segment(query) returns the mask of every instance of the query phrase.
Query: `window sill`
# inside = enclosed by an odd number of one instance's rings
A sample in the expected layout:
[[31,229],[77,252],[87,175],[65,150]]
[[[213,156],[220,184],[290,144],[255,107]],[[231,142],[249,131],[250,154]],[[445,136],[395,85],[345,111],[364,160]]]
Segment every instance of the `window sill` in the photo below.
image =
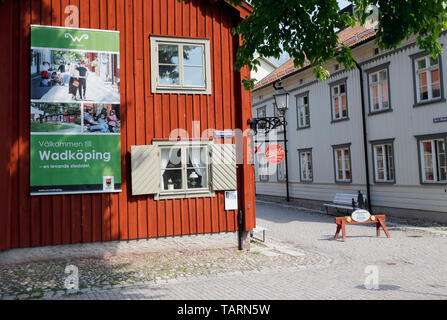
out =
[[313,183],[313,180],[300,180],[300,183],[310,184]]
[[349,121],[351,119],[348,117],[345,118],[333,120],[331,121],[331,125],[332,124],[345,121]]
[[201,88],[185,88],[165,87],[159,87],[152,91],[153,94],[194,94],[211,95],[211,89]]
[[203,190],[205,191],[195,192],[188,192],[168,193],[160,193],[156,195],[155,194],[154,200],[158,200],[179,199],[196,198],[215,197],[215,192],[212,192],[208,190]]
[[387,108],[389,109],[385,109],[377,111],[370,111],[368,115],[369,116],[373,116],[379,114],[388,113],[393,112],[393,109],[391,108]]
[[381,185],[391,185],[396,184],[396,181],[374,181],[374,184]]
[[336,184],[352,184],[352,181],[335,181]]
[[309,124],[308,126],[299,127],[298,126],[297,131],[299,130],[310,129],[311,127]]
[[428,186],[445,186],[443,187],[447,186],[447,182],[421,182],[421,185]]
[[440,103],[446,102],[446,100],[445,98],[441,98],[439,99],[435,99],[428,101],[420,102],[413,105],[414,108],[428,105]]

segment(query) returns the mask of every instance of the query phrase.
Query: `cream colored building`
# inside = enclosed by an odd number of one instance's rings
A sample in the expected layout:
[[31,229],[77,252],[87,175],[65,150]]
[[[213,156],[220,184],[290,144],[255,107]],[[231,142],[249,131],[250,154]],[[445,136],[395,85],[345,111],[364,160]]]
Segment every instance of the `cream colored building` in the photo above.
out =
[[[414,38],[405,42],[396,50],[379,51],[374,42],[375,32],[372,26],[365,28],[358,25],[339,32],[340,41],[351,47],[355,59],[363,71],[364,115],[362,114],[361,79],[359,70],[355,68],[348,71],[334,61],[326,66],[332,75],[324,82],[316,81],[311,67],[293,68],[293,61],[289,61],[257,84],[253,92],[253,116],[274,116],[273,82],[281,80],[284,87],[289,93],[289,109],[286,114],[288,143],[290,196],[304,204],[323,208],[323,203],[330,203],[336,193],[367,193],[367,173],[369,177],[369,188],[373,212],[447,222],[447,164],[446,155],[447,133],[447,104],[445,98],[446,79],[444,69],[447,64],[447,55],[433,59],[416,46]],[[284,164],[273,167],[256,163],[257,194],[285,197]],[[447,36],[444,32],[439,39],[442,46],[447,48]]]

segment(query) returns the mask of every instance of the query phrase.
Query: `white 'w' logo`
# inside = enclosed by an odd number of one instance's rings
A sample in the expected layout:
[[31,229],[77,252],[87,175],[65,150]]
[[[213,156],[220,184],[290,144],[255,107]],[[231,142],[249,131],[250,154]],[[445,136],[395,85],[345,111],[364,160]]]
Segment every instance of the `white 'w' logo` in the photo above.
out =
[[83,34],[82,36],[78,38],[79,37],[73,37],[70,33],[66,33],[65,36],[66,39],[71,38],[73,42],[80,42],[84,39],[86,40],[90,37],[86,34]]

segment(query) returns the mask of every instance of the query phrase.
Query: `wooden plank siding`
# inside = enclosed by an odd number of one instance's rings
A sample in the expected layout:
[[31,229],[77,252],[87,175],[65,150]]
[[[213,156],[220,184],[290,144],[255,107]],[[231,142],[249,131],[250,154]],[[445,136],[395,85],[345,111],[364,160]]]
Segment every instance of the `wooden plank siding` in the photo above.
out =
[[[214,198],[198,198],[154,201],[153,196],[131,196],[130,149],[132,145],[150,145],[154,139],[168,139],[171,129],[184,128],[190,137],[199,138],[205,129],[248,129],[247,121],[251,116],[251,95],[242,88],[241,79],[250,75],[246,67],[240,72],[234,71],[234,59],[240,39],[232,34],[232,29],[248,12],[245,6],[239,10],[221,1],[195,0],[120,0],[7,0],[0,4],[0,32],[3,49],[0,53],[0,66],[4,77],[0,78],[0,94],[3,108],[0,120],[0,200],[3,205],[0,215],[0,250],[26,247],[159,237],[202,233],[235,231],[237,227],[237,211],[224,211],[224,193],[218,192]],[[79,7],[79,28],[120,30],[120,51],[121,133],[122,193],[39,196],[29,196],[30,171],[30,115],[30,24],[64,26],[67,15],[64,10],[69,4]],[[212,95],[151,94],[150,35],[164,35],[193,38],[211,39]],[[255,226],[254,205],[254,177],[252,164],[238,165],[238,184],[240,207],[245,209],[245,230],[250,230]],[[192,125],[195,121],[201,125],[196,128]]]

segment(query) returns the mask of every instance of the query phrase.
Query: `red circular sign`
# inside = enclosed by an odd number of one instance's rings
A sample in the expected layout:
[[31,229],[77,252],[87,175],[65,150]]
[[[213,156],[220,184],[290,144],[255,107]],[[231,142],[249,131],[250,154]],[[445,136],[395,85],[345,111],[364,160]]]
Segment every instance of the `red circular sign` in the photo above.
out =
[[274,164],[278,164],[282,162],[284,160],[285,156],[285,152],[283,148],[279,145],[271,145],[266,149],[265,154],[266,160],[270,163]]

